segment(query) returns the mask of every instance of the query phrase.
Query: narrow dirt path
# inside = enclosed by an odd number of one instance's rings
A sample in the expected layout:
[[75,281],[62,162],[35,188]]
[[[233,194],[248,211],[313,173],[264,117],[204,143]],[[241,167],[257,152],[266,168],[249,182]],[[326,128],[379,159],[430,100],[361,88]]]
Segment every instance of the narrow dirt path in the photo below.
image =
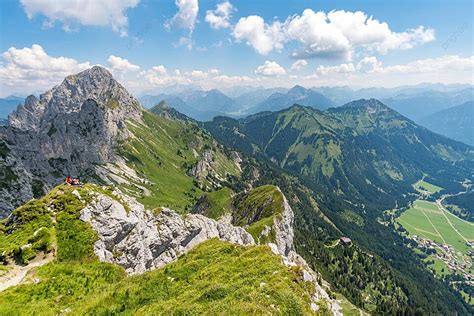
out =
[[13,286],[15,286],[23,282],[27,274],[32,268],[39,267],[47,263],[51,262],[54,258],[53,253],[48,253],[44,258],[44,255],[39,255],[34,259],[26,266],[14,265],[12,269],[5,274],[0,277],[0,292],[1,292]]

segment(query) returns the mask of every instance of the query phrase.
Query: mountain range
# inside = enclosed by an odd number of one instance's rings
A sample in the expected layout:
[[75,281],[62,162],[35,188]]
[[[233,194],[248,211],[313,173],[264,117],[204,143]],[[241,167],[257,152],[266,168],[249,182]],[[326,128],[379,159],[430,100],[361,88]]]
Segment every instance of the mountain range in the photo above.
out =
[[446,92],[443,92],[430,90],[417,93],[400,93],[392,97],[381,100],[385,103],[400,113],[417,122],[435,113],[464,103],[469,101],[473,101],[474,95],[474,88],[470,87],[464,89]]
[[153,96],[151,95],[145,95],[140,98],[140,101],[144,106],[149,108],[163,100],[179,111],[197,120],[204,121],[210,120],[216,116],[229,114],[236,116],[246,115],[264,111],[273,111],[282,109],[290,106],[295,103],[299,103],[314,107],[323,110],[334,105],[331,101],[319,93],[312,90],[300,86],[296,86],[287,91],[279,88],[258,90],[245,93],[235,98],[231,98],[225,95],[216,89],[207,91],[197,90],[189,90],[179,93],[171,95],[161,94]]
[[[450,283],[432,276],[421,256],[410,249],[408,240],[380,220],[386,210],[409,205],[417,196],[413,183],[421,179],[443,186],[445,193],[464,191],[461,182],[473,181],[474,148],[431,132],[375,99],[362,99],[334,108],[321,94],[297,86],[284,94],[272,91],[276,112],[261,112],[241,119],[219,116],[205,123],[197,122],[177,109],[166,99],[147,111],[105,68],[97,66],[66,78],[62,83],[38,97],[30,96],[9,117],[9,125],[0,127],[0,208],[5,219],[0,222],[0,259],[6,268],[0,270],[0,283],[9,289],[0,288],[0,314],[11,314],[23,308],[32,314],[40,310],[52,313],[90,314],[139,313],[147,314],[203,312],[221,314],[232,310],[242,314],[333,314],[349,313],[397,314],[470,314],[473,308]],[[212,90],[179,92],[178,97],[203,117],[203,100],[211,103],[216,114],[236,108],[234,100]],[[63,184],[65,176],[79,177],[83,184],[78,186]],[[285,108],[294,99],[313,104],[307,106],[295,105]],[[19,277],[16,273],[30,270],[29,276]]]
[[474,101],[470,101],[432,114],[420,120],[420,124],[435,132],[448,137],[465,143],[470,145],[474,145]]
[[421,127],[375,99],[366,100],[362,99],[336,108],[331,108],[322,112],[313,108],[298,105],[276,112],[263,113],[237,120],[225,117],[218,117],[203,125],[216,139],[228,146],[250,154],[264,155],[280,167],[299,174],[319,191],[337,192],[340,200],[351,200],[359,206],[358,213],[369,214],[381,209],[393,207],[403,192],[412,192],[411,184],[426,174],[433,183],[443,183],[444,187],[455,190],[462,189],[458,182],[471,177],[470,172],[473,167],[474,152],[472,147],[459,142],[452,141]]
[[[180,112],[196,120],[205,121],[211,120],[215,116],[224,115],[237,118],[265,111],[277,111],[288,107],[294,104],[299,104],[314,107],[321,110],[345,104],[353,100],[368,98],[377,98],[398,112],[422,125],[431,126],[427,121],[429,117],[437,112],[457,106],[473,100],[474,91],[471,85],[462,85],[422,84],[414,86],[404,86],[392,88],[374,88],[352,89],[346,86],[336,87],[317,87],[308,89],[296,85],[292,89],[255,87],[245,86],[222,89],[223,93],[216,89],[205,91],[200,87],[191,85],[176,85],[145,93],[139,98],[140,104],[149,109],[163,100]],[[0,100],[0,119],[5,119],[16,107],[21,102],[23,98],[12,96]],[[457,140],[466,141],[472,136],[466,133],[462,135],[458,132]],[[452,133],[444,133],[445,129],[435,129],[446,137],[451,137]],[[453,116],[449,121],[462,125],[463,121],[454,121],[457,116]]]
[[[277,88],[256,88],[244,87],[240,89],[229,90],[233,97],[228,96],[217,90],[206,91],[189,89],[181,90],[177,93],[152,95],[144,95],[138,99],[145,107],[149,108],[164,100],[174,108],[183,113],[197,120],[207,121],[216,116],[223,115],[236,118],[267,111],[278,111],[294,104],[310,106],[320,110],[324,110],[330,107],[337,107],[353,100],[368,98],[377,98],[398,112],[416,122],[421,123],[426,119],[437,112],[454,107],[473,100],[474,91],[471,85],[456,85],[422,84],[422,85],[391,88],[367,88],[356,90],[346,87],[320,87],[308,89],[300,86],[295,86],[291,89]],[[465,133],[462,137],[458,135],[458,140],[467,139],[471,136]],[[450,137],[451,134],[443,134],[443,129],[435,130],[446,136]],[[450,121],[455,121],[455,115]],[[458,124],[464,124],[460,120]]]

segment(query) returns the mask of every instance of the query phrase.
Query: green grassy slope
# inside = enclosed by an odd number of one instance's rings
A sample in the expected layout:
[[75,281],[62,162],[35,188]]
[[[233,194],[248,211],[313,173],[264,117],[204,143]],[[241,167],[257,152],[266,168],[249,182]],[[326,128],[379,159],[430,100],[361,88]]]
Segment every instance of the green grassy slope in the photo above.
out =
[[[186,314],[190,313],[221,314],[231,310],[238,314],[310,314],[310,295],[314,290],[314,284],[303,282],[300,269],[286,267],[279,256],[273,255],[267,246],[242,247],[216,240],[211,240],[201,244],[175,262],[162,269],[149,272],[139,276],[127,277],[122,268],[110,264],[98,262],[93,250],[96,234],[89,225],[78,219],[80,211],[96,191],[113,197],[108,188],[91,185],[76,187],[61,185],[39,200],[35,200],[16,210],[10,220],[2,220],[0,234],[0,252],[5,251],[7,260],[26,257],[26,253],[15,253],[25,244],[34,243],[26,258],[16,261],[20,263],[56,248],[55,260],[37,269],[27,279],[36,281],[10,288],[0,293],[0,314],[5,315],[15,314],[26,315],[36,314],[53,315],[67,311],[73,315],[94,314]],[[80,200],[72,191],[77,190],[81,196]],[[327,310],[323,302],[321,312]],[[40,235],[38,231],[49,232]]]
[[420,180],[414,184],[415,189],[419,190],[420,191],[427,192],[430,194],[438,192],[442,190],[443,188],[432,184],[428,182],[423,180]]
[[[238,314],[310,314],[310,295],[313,285],[302,281],[299,271],[285,266],[281,263],[281,258],[272,254],[268,248],[263,246],[242,247],[216,240],[211,240],[201,244],[177,261],[164,268],[146,273],[140,276],[126,277],[122,269],[112,265],[93,261],[60,263],[56,262],[43,266],[35,273],[35,277],[40,279],[40,283],[22,285],[0,293],[0,314],[34,314],[39,311],[45,315],[54,315],[66,310],[73,315],[96,314],[102,315],[121,314],[147,315],[152,314],[204,314],[213,315],[231,312]],[[324,313],[325,305],[320,309]]]
[[[109,190],[93,185],[88,185],[81,187],[75,187],[60,185],[39,200],[33,200],[14,211],[10,217],[0,222],[0,253],[4,254],[2,259],[6,261],[11,259],[20,264],[26,263],[40,252],[46,253],[52,251],[53,248],[57,248],[57,256],[60,261],[74,260],[93,257],[93,244],[96,238],[95,234],[91,227],[79,219],[80,211],[90,200],[90,192],[95,191],[110,194]],[[80,201],[73,193],[74,189],[78,191],[82,198]]]
[[119,185],[127,193],[138,198],[138,200],[148,207],[152,208],[162,206],[167,206],[182,212],[188,211],[198,197],[202,195],[203,190],[210,190],[214,189],[216,181],[210,178],[197,180],[187,174],[188,170],[195,165],[205,151],[211,151],[214,159],[214,168],[220,179],[225,180],[229,175],[238,176],[240,172],[236,164],[228,158],[221,146],[214,142],[210,136],[190,121],[180,121],[158,116],[144,110],[143,115],[143,123],[131,122],[127,125],[133,136],[120,145],[118,149],[119,154],[127,160],[127,165],[136,171],[140,177],[148,181],[142,181],[130,180],[129,184],[125,183]]
[[[206,193],[200,198],[197,204],[193,207],[193,212],[198,212],[208,217],[216,220],[220,219],[223,215],[232,213],[231,203],[234,192],[228,187],[223,188],[212,192]],[[196,208],[199,207],[199,209]]]
[[274,256],[267,247],[240,247],[216,240],[211,240],[200,245],[174,263],[162,269],[140,276],[128,278],[119,283],[114,290],[99,295],[83,308],[81,312],[107,314],[111,314],[123,311],[145,315],[157,313],[172,314],[225,314],[231,312],[237,314],[309,314],[311,285],[303,282],[297,271],[293,271],[281,264],[281,258]]
[[[248,191],[244,191],[236,194],[229,188],[226,187],[219,190],[204,194],[193,208],[193,212],[202,214],[211,218],[218,219],[227,214],[232,214],[232,224],[244,227],[254,238],[258,244],[264,244],[274,240],[275,234],[273,227],[275,217],[282,213],[283,209],[283,195],[275,185],[263,185],[254,188]],[[269,230],[262,234],[264,229]]]

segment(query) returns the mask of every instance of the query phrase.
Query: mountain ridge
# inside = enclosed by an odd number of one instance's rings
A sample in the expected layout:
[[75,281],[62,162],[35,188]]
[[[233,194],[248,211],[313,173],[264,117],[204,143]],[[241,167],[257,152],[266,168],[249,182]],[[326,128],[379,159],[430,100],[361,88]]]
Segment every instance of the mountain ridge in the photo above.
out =
[[437,112],[420,120],[420,124],[435,132],[436,132],[445,136],[465,143],[474,147],[474,101],[471,101]]

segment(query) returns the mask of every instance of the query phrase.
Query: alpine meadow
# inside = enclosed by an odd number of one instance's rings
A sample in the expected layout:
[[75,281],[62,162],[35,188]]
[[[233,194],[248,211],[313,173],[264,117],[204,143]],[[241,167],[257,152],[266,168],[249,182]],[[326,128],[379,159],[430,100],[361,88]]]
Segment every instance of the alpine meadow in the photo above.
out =
[[125,0],[5,0],[0,3],[0,315],[474,315],[474,103],[473,2],[466,0],[402,1],[349,1]]

